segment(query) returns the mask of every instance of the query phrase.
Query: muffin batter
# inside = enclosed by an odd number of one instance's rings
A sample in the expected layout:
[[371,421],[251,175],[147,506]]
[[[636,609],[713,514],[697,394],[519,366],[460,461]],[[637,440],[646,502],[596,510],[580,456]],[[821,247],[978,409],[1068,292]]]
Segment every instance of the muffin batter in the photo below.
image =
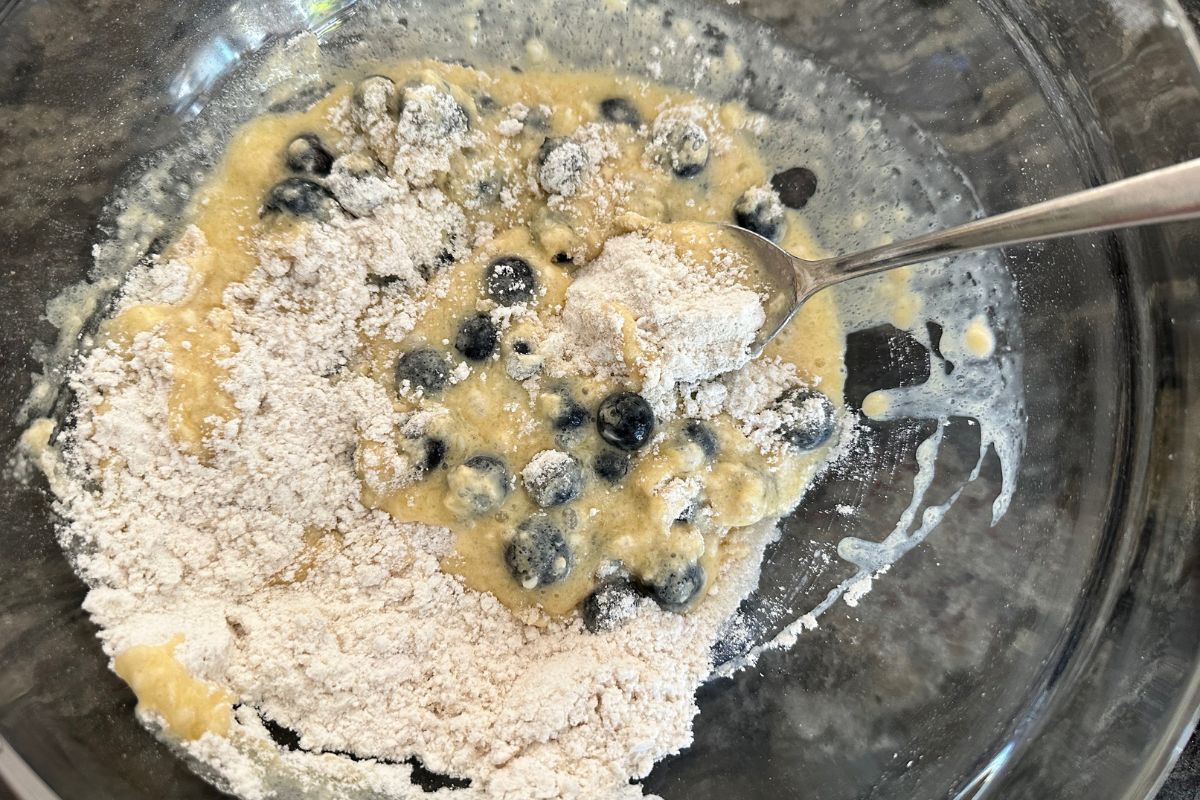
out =
[[[69,378],[76,405],[65,425],[41,419],[25,437],[60,500],[63,545],[91,589],[86,604],[116,671],[137,692],[140,717],[220,788],[242,797],[418,797],[440,788],[465,798],[636,797],[654,762],[690,744],[696,687],[712,673],[715,641],[748,649],[761,631],[742,616],[778,520],[856,439],[855,410],[842,407],[844,331],[888,322],[924,338],[925,319],[941,321],[940,357],[956,362],[923,385],[881,390],[862,401],[868,415],[973,416],[1002,460],[1008,494],[1019,451],[1018,407],[995,387],[1019,388],[986,284],[911,285],[908,272],[817,297],[759,359],[746,352],[768,298],[739,250],[694,222],[735,221],[811,258],[827,245],[878,244],[881,229],[928,226],[925,214],[879,190],[917,170],[931,186],[957,185],[944,167],[895,143],[872,105],[808,62],[772,73],[796,75],[807,106],[775,118],[612,70],[622,62],[656,78],[667,62],[676,85],[705,85],[703,96],[743,97],[753,72],[733,43],[667,9],[631,7],[625,35],[649,37],[634,61],[597,57],[608,73],[560,65],[537,38],[519,40],[528,57],[488,67],[394,57],[460,35],[479,53],[503,47],[504,21],[430,11],[371,29],[387,59],[353,71],[315,70],[316,40],[297,39],[266,72],[291,76],[263,94],[267,112],[236,128],[163,249],[130,270],[111,312]],[[859,601],[861,586],[926,535],[953,498],[911,530],[903,521],[882,543],[847,538],[838,554],[859,571],[825,598]],[[922,445],[910,522],[928,486],[940,436]],[[787,640],[816,620],[805,614],[784,632]],[[858,158],[836,156],[831,130]]]
[[[238,418],[221,355],[235,349],[224,317],[228,287],[255,269],[259,246],[279,249],[282,269],[298,269],[291,251],[354,236],[355,221],[387,215],[404,245],[365,265],[381,305],[399,296],[427,297],[416,318],[361,325],[361,345],[333,379],[367,375],[393,393],[396,426],[367,419],[354,457],[367,507],[382,508],[401,521],[443,525],[456,532],[456,553],[443,565],[512,606],[537,605],[557,615],[578,607],[600,583],[625,579],[676,611],[689,606],[719,569],[720,549],[730,530],[781,515],[794,505],[828,448],[840,386],[841,333],[830,297],[816,299],[764,357],[795,373],[772,403],[767,422],[720,413],[702,420],[682,415],[678,390],[739,369],[762,318],[761,291],[745,258],[713,232],[685,221],[740,218],[803,254],[816,251],[799,220],[790,220],[746,131],[755,119],[735,103],[720,107],[653,84],[601,74],[489,72],[428,62],[393,65],[334,91],[308,111],[258,119],[236,134],[221,167],[198,195],[190,228],[162,257],[187,265],[193,291],[173,305],[133,303],[104,327],[120,343],[146,331],[158,331],[172,352],[172,431],[182,446],[205,458],[211,430]],[[642,442],[612,442],[603,403],[624,393],[643,409],[651,430]],[[572,325],[600,337],[610,312],[625,326],[609,364],[590,363],[595,342],[571,341]],[[677,274],[650,286],[652,268],[697,273],[685,298]],[[661,330],[638,330],[665,324],[676,354],[643,351]],[[646,308],[607,289],[610,280],[638,289]],[[417,196],[417,220],[403,218],[390,201]],[[331,546],[325,531],[309,531],[313,549]],[[811,442],[796,440],[796,427],[818,426]],[[721,327],[740,306],[743,320],[731,331]],[[652,318],[654,305],[668,307],[669,322]],[[583,274],[583,291],[569,292],[574,276]],[[812,407],[788,403],[799,392]]]

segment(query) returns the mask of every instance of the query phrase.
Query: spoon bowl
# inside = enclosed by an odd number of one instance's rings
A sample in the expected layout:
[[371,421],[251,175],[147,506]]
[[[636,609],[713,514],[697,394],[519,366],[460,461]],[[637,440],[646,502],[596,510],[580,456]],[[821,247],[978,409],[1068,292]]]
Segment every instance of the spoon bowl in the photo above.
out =
[[844,281],[942,257],[1085,233],[1200,218],[1200,159],[1193,160],[936,232],[858,252],[813,261],[796,257],[755,232],[730,224],[717,224],[723,232],[734,235],[749,254],[760,277],[767,286],[769,297],[764,310],[766,318],[750,348],[754,357],[788,324],[803,304],[817,292]]

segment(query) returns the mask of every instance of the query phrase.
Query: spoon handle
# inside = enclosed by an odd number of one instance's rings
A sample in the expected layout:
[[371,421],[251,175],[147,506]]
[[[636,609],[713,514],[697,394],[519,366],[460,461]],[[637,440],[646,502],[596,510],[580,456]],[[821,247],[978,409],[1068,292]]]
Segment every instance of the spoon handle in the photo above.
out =
[[818,278],[820,285],[826,286],[856,277],[951,255],[1076,234],[1200,217],[1200,158],[1183,163],[933,233],[867,250],[823,260]]

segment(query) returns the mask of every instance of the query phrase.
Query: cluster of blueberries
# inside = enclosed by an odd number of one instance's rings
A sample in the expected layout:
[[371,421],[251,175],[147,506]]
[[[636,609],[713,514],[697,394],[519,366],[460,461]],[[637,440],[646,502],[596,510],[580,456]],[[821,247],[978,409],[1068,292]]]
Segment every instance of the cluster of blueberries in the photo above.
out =
[[[563,531],[545,511],[564,506],[582,495],[586,469],[575,456],[554,450],[551,459],[524,473],[523,488],[541,511],[517,525],[503,553],[513,579],[529,589],[557,584],[568,576],[574,559]],[[637,393],[619,390],[603,398],[593,414],[560,388],[558,405],[550,421],[560,440],[570,440],[591,422],[604,446],[592,459],[591,472],[609,484],[618,485],[630,472],[633,457],[650,443],[657,424],[651,405]],[[623,575],[610,577],[589,596],[581,608],[586,626],[593,631],[611,628],[639,597],[652,597],[664,610],[679,611],[687,607],[705,585],[703,566],[694,562],[660,570],[652,579],[642,580]],[[811,450],[830,438],[835,420],[832,403],[821,393],[799,387],[784,394],[777,402],[799,412],[781,435],[796,450]],[[502,459],[490,454],[475,454],[464,461],[467,508],[480,515],[498,509],[515,485],[514,476]],[[528,302],[534,298],[538,283],[534,268],[520,256],[507,255],[495,259],[483,270],[482,292],[502,307]],[[396,385],[435,396],[447,387],[452,366],[450,353],[432,346],[422,345],[404,352],[395,363]],[[477,363],[493,357],[499,345],[499,331],[489,314],[471,312],[460,323],[452,345],[462,359]],[[719,444],[714,431],[699,420],[690,420],[682,427],[682,435],[710,459],[717,455]],[[426,447],[425,469],[432,470],[444,461],[445,443],[431,438]],[[520,339],[511,345],[516,353],[532,353],[532,344]],[[678,522],[688,523],[692,517],[686,512]]]
[[[664,568],[648,580],[622,574],[609,577],[588,596],[581,609],[587,629],[594,631],[609,630],[621,621],[639,598],[650,597],[666,610],[681,611],[700,593],[707,579],[698,561]],[[332,192],[320,181],[332,171],[334,156],[315,134],[302,134],[289,143],[283,156],[293,175],[272,186],[263,202],[263,215],[284,214],[325,220],[342,209]],[[636,392],[620,391],[605,397],[594,414],[596,432],[606,445],[593,459],[592,470],[599,479],[615,485],[627,477],[633,456],[652,439],[656,422],[650,404]],[[549,586],[566,578],[572,566],[572,554],[562,531],[543,510],[519,524],[505,547],[504,559],[514,579],[526,587]],[[771,181],[775,193],[749,191],[734,205],[733,216],[737,224],[773,240],[783,230],[783,207],[802,208],[816,191],[816,176],[807,168],[795,167],[776,174]],[[672,120],[655,136],[664,167],[685,181],[701,174],[709,164],[710,148],[705,130],[691,120]],[[523,481],[529,496],[542,510],[565,505],[581,496],[585,469],[572,455],[557,453],[558,458]],[[810,410],[782,432],[785,440],[798,450],[812,449],[830,438],[834,423],[833,405],[823,394],[805,389],[794,389],[776,402]],[[484,271],[483,292],[500,306],[512,306],[533,300],[538,284],[532,265],[518,256],[505,256],[492,261]],[[402,354],[395,367],[396,382],[429,395],[445,390],[452,366],[449,354],[431,346],[420,346]],[[496,456],[478,453],[462,462],[471,475],[470,505],[475,512],[484,513],[498,507],[513,486],[513,478],[504,462]],[[580,178],[587,162],[581,147],[569,138],[547,138],[539,149],[538,162],[547,192],[561,191]],[[499,346],[499,331],[489,314],[472,313],[461,321],[452,345],[464,360],[480,363],[492,357]],[[564,436],[582,430],[594,417],[563,390],[559,408],[550,424]],[[600,103],[601,117],[614,124],[638,127],[643,123],[637,108],[625,98],[609,98]],[[711,459],[719,446],[713,431],[699,421],[689,421],[682,433]],[[428,472],[444,463],[447,448],[444,441],[429,437],[424,443],[424,468]],[[517,341],[511,348],[524,356],[533,352],[529,342]],[[679,522],[691,520],[686,512]]]
[[[263,214],[284,213],[297,216],[325,219],[341,207],[332,192],[319,181],[330,173],[335,158],[315,134],[302,134],[289,143],[284,154],[287,166],[296,174],[281,181],[270,189],[263,203]],[[770,181],[779,201],[768,193],[751,191],[742,195],[734,205],[731,215],[737,224],[769,239],[778,240],[784,224],[784,208],[802,209],[816,192],[817,176],[807,167],[792,167],[775,174]],[[701,174],[708,165],[710,152],[708,136],[702,127],[690,120],[679,118],[667,122],[655,142],[661,147],[664,166],[680,179],[691,179]],[[568,138],[548,137],[543,141],[537,156],[541,184],[548,193],[568,193],[580,181],[587,164],[586,154],[578,143]],[[637,108],[626,98],[612,97],[599,102],[601,117],[610,123],[638,128],[643,121]],[[448,122],[415,100],[414,118],[425,121],[434,132],[449,125],[469,126],[467,111],[454,103],[459,112]],[[366,80],[389,80],[380,76]],[[545,169],[549,163],[556,169]]]

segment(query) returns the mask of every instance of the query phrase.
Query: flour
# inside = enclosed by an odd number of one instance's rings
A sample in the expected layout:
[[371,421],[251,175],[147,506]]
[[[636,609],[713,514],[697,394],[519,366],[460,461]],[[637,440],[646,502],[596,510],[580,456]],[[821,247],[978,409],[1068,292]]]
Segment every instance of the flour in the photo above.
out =
[[650,402],[657,415],[667,417],[674,413],[676,384],[701,381],[743,367],[749,360],[749,346],[765,318],[759,295],[738,283],[738,271],[730,269],[716,276],[681,256],[671,245],[635,232],[609,240],[600,256],[577,274],[567,293],[567,300],[560,319],[552,325],[544,350],[555,359],[549,369],[559,374],[579,374],[618,379],[638,379],[641,394]]
[[[214,419],[201,456],[183,449],[170,435],[173,344],[163,327],[138,333],[124,346],[105,342],[84,357],[70,382],[79,402],[74,424],[60,432],[61,462],[47,449],[41,455],[66,520],[61,538],[91,589],[85,602],[110,657],[138,644],[157,645],[183,635],[174,655],[193,677],[228,688],[237,699],[229,734],[176,743],[219,786],[251,800],[285,796],[423,798],[406,760],[416,757],[429,769],[471,782],[455,796],[507,800],[641,797],[629,779],[645,776],[657,760],[690,744],[695,688],[712,670],[710,646],[756,581],[758,565],[775,528],[770,520],[741,533],[745,545],[727,559],[704,601],[689,615],[662,612],[653,602],[620,600],[610,629],[591,634],[576,617],[553,619],[537,610],[515,613],[440,568],[454,541],[448,529],[400,521],[359,501],[364,471],[381,492],[420,478],[422,455],[413,446],[437,412],[396,412],[389,389],[351,369],[365,336],[401,340],[447,289],[439,261],[465,255],[467,216],[430,182],[470,135],[455,126],[457,102],[439,90],[412,95],[416,110],[393,125],[379,117],[394,106],[394,86],[375,78],[337,118],[348,126],[329,186],[348,213],[252,241],[255,267],[243,281],[227,286],[216,319],[229,330],[231,344],[217,360],[235,414]],[[621,367],[611,315],[617,303],[634,323],[638,368],[651,395],[665,405],[679,382],[704,380],[746,364],[746,345],[763,318],[757,295],[689,266],[667,245],[632,234],[610,242],[601,257],[581,271],[561,320],[559,362],[616,374]],[[170,258],[149,261],[126,284],[118,308],[183,301],[195,284],[189,261],[206,253],[204,233],[190,227]],[[524,480],[538,482],[571,458],[548,450],[526,466]],[[684,512],[698,488],[678,479],[662,488],[672,514]],[[298,732],[298,750],[275,745],[266,721]],[[353,159],[362,152],[393,159],[384,174]],[[429,136],[429,125],[449,126],[445,136]],[[461,363],[449,380],[462,380],[470,369]]]

